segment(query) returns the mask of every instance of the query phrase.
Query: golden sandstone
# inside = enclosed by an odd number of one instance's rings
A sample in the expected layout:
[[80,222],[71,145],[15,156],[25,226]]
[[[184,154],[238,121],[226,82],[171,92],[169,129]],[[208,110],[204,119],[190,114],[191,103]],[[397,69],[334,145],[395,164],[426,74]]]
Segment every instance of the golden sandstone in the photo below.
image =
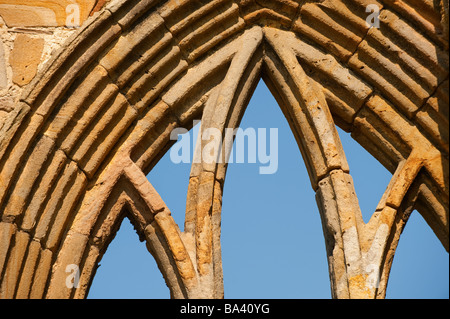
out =
[[[448,76],[448,0],[318,0],[314,1],[198,0],[27,1],[0,0],[0,104],[0,298],[86,298],[97,265],[125,215],[129,218],[159,265],[173,298],[224,298],[220,240],[220,214],[226,163],[193,163],[189,184],[184,232],[180,231],[166,205],[145,176],[171,145],[170,133],[177,127],[191,128],[194,119],[202,119],[202,130],[214,128],[223,133],[226,128],[237,128],[257,82],[262,78],[277,100],[292,129],[302,153],[316,197],[323,223],[333,298],[384,298],[393,257],[402,231],[411,212],[417,208],[448,252],[449,247]],[[335,125],[346,131],[394,175],[370,221],[364,224],[345,157]],[[66,268],[76,264],[80,270],[79,287],[68,286]],[[379,285],[367,280],[375,273],[379,278]]]

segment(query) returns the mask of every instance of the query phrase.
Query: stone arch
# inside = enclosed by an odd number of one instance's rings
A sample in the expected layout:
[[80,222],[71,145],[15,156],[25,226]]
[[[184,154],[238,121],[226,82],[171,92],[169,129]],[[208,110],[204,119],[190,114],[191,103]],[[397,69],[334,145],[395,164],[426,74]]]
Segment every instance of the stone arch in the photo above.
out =
[[[329,1],[188,1],[124,0],[114,2],[88,20],[52,59],[24,93],[0,131],[0,202],[1,208],[0,293],[3,298],[85,298],[99,258],[114,234],[115,225],[126,212],[158,263],[174,298],[220,298],[224,295],[220,249],[220,208],[226,165],[218,163],[193,165],[189,183],[184,232],[180,232],[164,203],[145,176],[171,145],[170,134],[175,127],[191,128],[193,119],[202,118],[202,129],[237,127],[258,80],[262,77],[272,91],[289,122],[303,155],[317,199],[324,227],[333,298],[383,298],[398,239],[411,211],[417,207],[448,252],[448,31],[441,22],[447,20],[448,4],[444,1],[435,7],[421,1],[379,1],[351,0]],[[333,123],[347,131],[394,175],[371,220],[366,225],[362,220],[345,156]],[[82,287],[74,291],[65,286],[68,264],[80,265]],[[366,25],[366,5],[375,2],[380,8],[380,29]],[[381,276],[380,286],[373,287],[368,280],[374,270]]]

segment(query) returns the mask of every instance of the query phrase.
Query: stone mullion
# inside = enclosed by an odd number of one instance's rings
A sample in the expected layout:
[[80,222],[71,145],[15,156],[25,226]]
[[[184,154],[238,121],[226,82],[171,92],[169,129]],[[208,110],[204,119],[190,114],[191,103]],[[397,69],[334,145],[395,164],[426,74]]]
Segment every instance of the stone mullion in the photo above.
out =
[[412,185],[423,166],[423,160],[418,152],[413,151],[407,159],[399,164],[398,168],[378,205],[377,210],[368,223],[364,226],[364,238],[362,238],[362,242],[365,270],[369,279],[367,283],[374,298],[384,298],[391,265],[392,261],[399,238],[408,217],[413,209],[418,193],[418,188],[417,184],[412,190]]
[[[354,210],[359,209],[356,203],[349,203],[348,199],[355,196],[348,196],[348,191],[354,193],[350,175],[344,173],[340,171],[332,171],[330,175],[319,183],[318,201],[324,224],[324,229],[330,265],[330,275],[333,285],[333,296],[337,298],[347,297],[347,288],[349,298],[384,298],[390,268],[399,237],[406,221],[404,216],[409,216],[415,200],[409,199],[410,205],[401,209],[411,185],[422,167],[423,162],[414,151],[409,158],[400,165],[379,205],[378,210],[369,223],[365,225],[360,222],[356,223],[358,227],[354,228],[350,222],[352,214],[359,214]],[[345,266],[345,273],[342,267],[343,262]],[[411,192],[417,195],[418,190]],[[344,286],[346,280],[348,287]],[[356,266],[352,267],[355,262]]]
[[[260,28],[256,27],[244,33],[237,41],[236,52],[224,79],[207,101],[203,113],[200,138],[197,144],[194,157],[199,161],[193,161],[188,193],[188,197],[186,217],[186,228],[188,237],[193,236],[190,240],[194,242],[197,269],[199,276],[199,292],[198,298],[206,298],[223,297],[223,289],[220,246],[220,233],[221,187],[217,188],[218,178],[218,169],[222,164],[220,160],[223,148],[222,139],[225,135],[225,130],[230,117],[235,107],[242,108],[244,104],[236,105],[235,96],[240,93],[240,89],[247,79],[244,75],[249,67],[253,68],[252,60],[256,50],[262,41],[262,32]],[[203,155],[206,146],[211,147],[212,142],[214,153],[211,161],[206,161]],[[204,132],[220,133],[219,140],[204,140]]]
[[[337,298],[368,298],[364,283],[365,279],[360,243],[360,234],[362,225],[362,217],[351,177],[348,173],[349,170],[344,151],[327,103],[321,91],[311,82],[303,69],[298,62],[295,50],[297,43],[295,37],[288,41],[280,38],[276,31],[268,30],[267,35],[270,43],[286,70],[285,81],[291,78],[290,89],[298,98],[298,102],[306,120],[302,120],[298,129],[302,131],[310,131],[317,140],[319,148],[307,146],[304,151],[307,157],[321,159],[325,165],[325,172],[316,170],[310,173],[311,177],[317,181],[319,192],[317,197],[323,220],[327,223],[324,232],[327,241],[333,292],[333,296]],[[295,112],[293,104],[288,106],[293,114]],[[289,67],[296,64],[295,68]]]
[[[118,192],[113,191],[127,186],[133,196],[138,196],[132,201],[137,203],[139,201],[145,205],[153,217],[147,216],[140,210],[139,216],[132,216],[141,233],[145,235],[149,247],[152,253],[156,254],[155,259],[160,262],[166,261],[165,265],[158,263],[165,275],[174,298],[189,298],[189,292],[194,290],[197,284],[195,271],[182,239],[178,228],[166,206],[138,166],[129,159],[127,160],[121,159],[112,166],[113,173],[106,171],[92,190],[89,196],[85,199],[61,249],[61,253],[56,260],[48,290],[46,294],[46,298],[69,298],[72,294],[71,290],[66,288],[65,283],[66,274],[65,267],[69,264],[74,264],[84,268],[82,275],[83,290],[87,290],[93,273],[94,264],[100,254],[92,250],[91,241],[95,239],[94,227],[98,220],[105,217],[101,213],[107,206],[116,204],[108,204],[111,200],[115,202],[122,202],[120,209],[123,205],[123,196],[115,199],[110,197]],[[105,233],[99,233],[103,239],[99,238],[102,242],[108,242],[109,238],[114,232],[110,230]],[[76,292],[76,296],[84,296],[86,292]],[[177,277],[178,273],[183,282],[181,286]],[[117,212],[118,209],[111,209],[111,213]],[[124,177],[129,183],[124,184]],[[116,166],[122,167],[117,170]],[[102,178],[107,179],[102,182]],[[177,268],[169,271],[173,267]]]
[[420,187],[422,183],[420,179],[416,178],[409,188],[399,208],[396,210],[395,219],[392,224],[389,235],[383,239],[387,242],[383,246],[382,256],[380,262],[380,267],[377,274],[378,274],[375,298],[380,299],[384,299],[386,295],[386,290],[388,283],[389,276],[392,264],[401,235],[411,214],[415,208],[416,201],[420,192]]
[[339,214],[335,200],[335,196],[328,176],[319,182],[319,187],[316,193],[316,199],[321,217],[326,247],[329,270],[332,297],[335,299],[350,299],[350,293],[348,283],[348,278],[346,268],[346,261],[344,249],[344,242],[341,229]]
[[[113,187],[115,188],[112,192],[106,203],[93,228],[92,234],[84,252],[82,260],[78,266],[80,271],[79,283],[79,287],[74,287],[70,293],[72,298],[80,299],[87,297],[93,278],[96,272],[97,266],[112,238],[118,229],[124,217],[122,212],[127,201],[122,190],[118,187]],[[119,182],[116,184],[120,185],[123,183]]]
[[[149,240],[156,239],[149,234],[156,233],[157,238],[160,232],[165,242],[163,244],[166,255],[172,256],[178,272],[183,283],[182,288],[187,290],[187,297],[192,297],[188,294],[194,294],[198,284],[196,271],[193,264],[187,249],[181,236],[181,233],[170,212],[164,202],[143,173],[136,165],[132,164],[124,169],[125,174],[138,193],[138,196],[143,199],[153,215],[155,220],[155,225],[151,226],[152,231],[148,233],[147,228],[145,228],[146,235]],[[172,282],[172,284],[168,283],[171,290],[175,288],[176,283]],[[149,242],[150,246],[156,244]],[[181,297],[180,295],[174,297]]]

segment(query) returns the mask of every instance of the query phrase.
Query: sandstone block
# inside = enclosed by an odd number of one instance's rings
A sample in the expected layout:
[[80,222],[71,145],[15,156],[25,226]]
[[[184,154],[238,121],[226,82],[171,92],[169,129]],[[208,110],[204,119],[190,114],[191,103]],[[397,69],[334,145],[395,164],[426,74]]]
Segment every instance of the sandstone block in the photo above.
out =
[[38,65],[40,64],[42,54],[44,47],[44,39],[38,38],[33,38],[24,34],[18,34],[14,42],[14,47],[11,53],[10,60],[9,60],[13,73],[13,82],[20,86],[23,86],[29,83],[36,75]]
[[[81,268],[82,264],[81,263],[84,251],[88,243],[89,238],[87,236],[74,232],[69,232],[67,235],[62,252],[58,257],[56,262],[60,267],[56,267],[56,271],[52,273],[50,284],[45,298],[53,299],[58,298],[69,298],[72,292],[73,287],[68,286],[66,282],[68,274],[66,271],[67,266],[77,266]],[[79,249],[81,246],[83,249]]]
[[21,266],[29,243],[29,234],[24,232],[18,231],[15,235],[14,241],[14,245],[11,249],[10,256],[8,262],[6,266],[6,270],[3,274],[2,283],[0,287],[0,299],[9,299],[14,298],[15,289],[17,286],[20,273]]
[[16,298],[20,299],[24,299],[29,297],[35,271],[37,261],[39,257],[41,249],[40,243],[36,241],[31,241],[28,250],[28,254],[24,266],[23,270],[20,276],[20,282],[16,294]]
[[14,102],[11,96],[4,96],[4,97],[0,97],[0,110],[6,112],[10,112],[13,110],[14,106]]
[[0,238],[2,245],[0,245],[0,271],[2,271],[5,263],[11,239],[16,231],[16,226],[10,223],[8,223],[0,222]]
[[[7,76],[7,72],[5,60],[4,47],[3,42],[0,42],[0,90],[6,87],[8,82]],[[3,108],[2,105],[1,101],[0,104],[0,110]]]
[[32,299],[40,299],[44,297],[44,292],[46,287],[47,279],[49,275],[49,270],[51,269],[52,257],[53,253],[47,249],[42,251],[41,252],[37,264],[30,293],[29,297]]

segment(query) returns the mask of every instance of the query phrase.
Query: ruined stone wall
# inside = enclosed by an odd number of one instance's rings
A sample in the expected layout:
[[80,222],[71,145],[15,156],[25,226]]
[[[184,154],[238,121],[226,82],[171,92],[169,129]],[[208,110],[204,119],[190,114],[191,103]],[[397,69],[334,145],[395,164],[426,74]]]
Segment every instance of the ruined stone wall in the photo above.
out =
[[[313,1],[195,0],[140,0],[85,1],[65,0],[39,1],[0,0],[0,271],[0,298],[84,298],[103,254],[125,215],[129,217],[159,265],[174,298],[222,298],[224,293],[220,247],[220,213],[226,163],[199,163],[192,166],[186,205],[185,232],[181,232],[161,198],[145,176],[171,145],[170,135],[175,127],[191,128],[193,120],[202,119],[202,129],[214,128],[223,133],[226,128],[237,128],[258,80],[263,77],[287,118],[302,153],[321,214],[329,264],[332,295],[336,298],[384,298],[397,242],[412,210],[418,209],[448,252],[449,247],[448,122],[448,0],[317,0]],[[335,124],[343,128],[394,175],[369,223],[363,223],[352,180]],[[66,286],[67,268],[73,266],[80,270],[80,288]],[[378,285],[369,280],[376,274]]]
[[54,0],[40,1],[18,0],[1,0],[0,5],[0,124],[5,120],[6,114],[12,110],[21,94],[22,90],[42,69],[53,53],[57,51],[61,46],[77,29],[86,19],[104,6],[106,0]]

